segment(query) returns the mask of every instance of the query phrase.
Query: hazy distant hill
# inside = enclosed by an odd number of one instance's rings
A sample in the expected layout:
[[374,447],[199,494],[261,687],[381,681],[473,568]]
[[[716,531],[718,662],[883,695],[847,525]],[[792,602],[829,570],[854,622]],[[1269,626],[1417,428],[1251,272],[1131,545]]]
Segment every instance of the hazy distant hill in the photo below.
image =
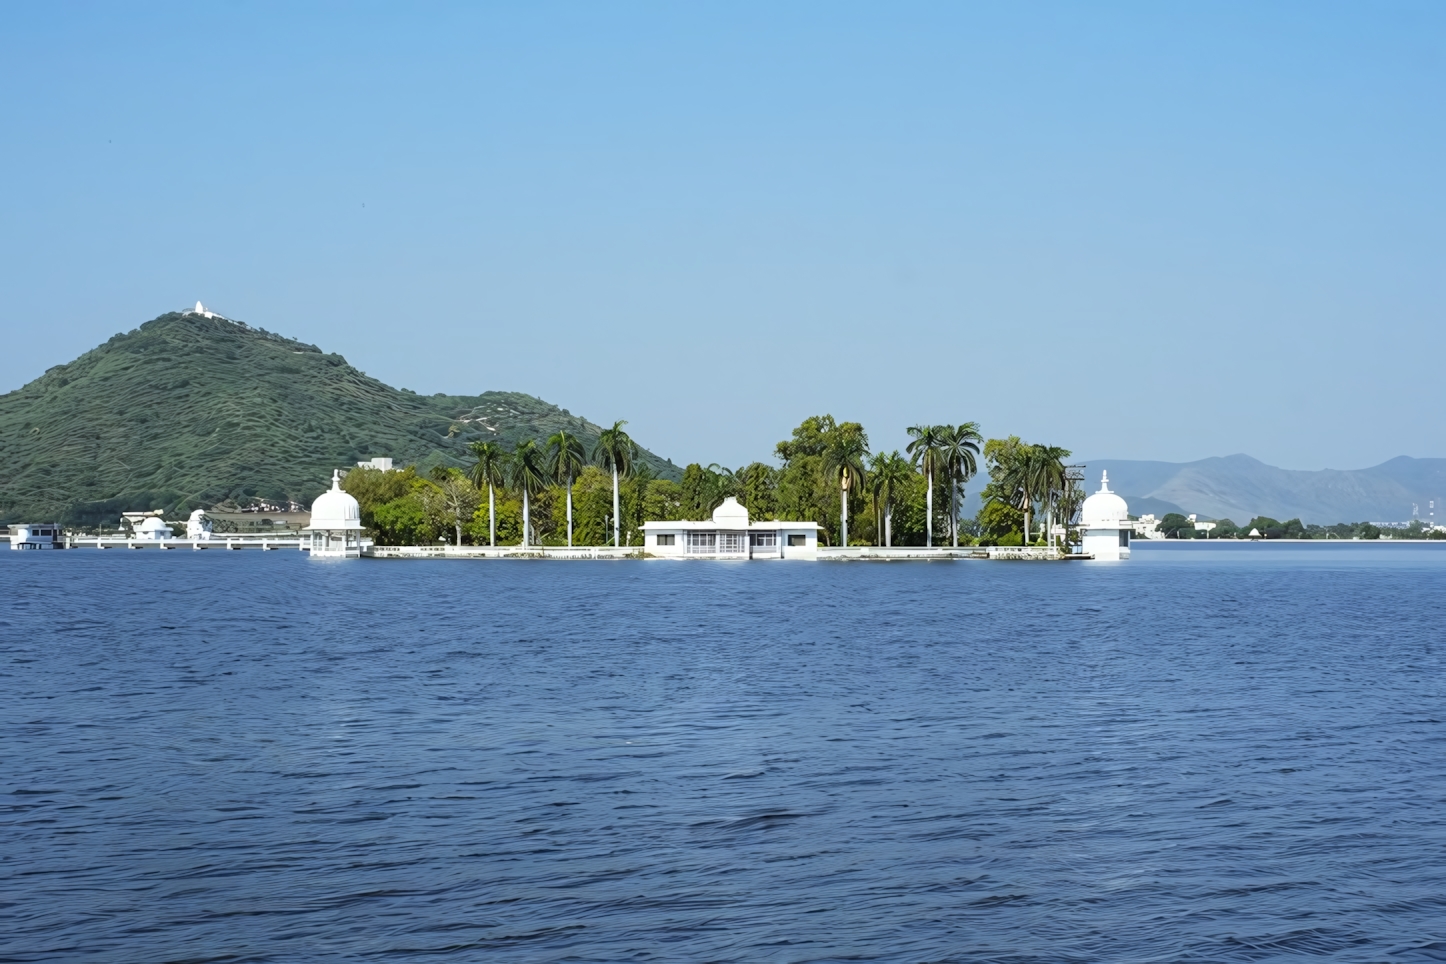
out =
[[[309,503],[329,482],[331,469],[375,456],[389,456],[400,462],[463,464],[469,441],[491,438],[510,445],[525,437],[542,438],[565,427],[591,445],[600,427],[534,397],[519,393],[487,392],[477,396],[423,396],[388,386],[350,366],[342,356],[224,319],[173,313],[163,315],[0,397],[0,519],[88,521],[116,518],[121,510],[208,505],[224,499],[251,497]],[[660,476],[676,478],[680,470],[649,452],[644,457]]]
[[1368,469],[1305,471],[1279,469],[1242,454],[1184,463],[1117,460],[1088,461],[1086,489],[1097,490],[1101,470],[1108,470],[1112,489],[1127,497],[1133,513],[1171,511],[1193,512],[1209,518],[1229,518],[1240,524],[1260,514],[1283,520],[1298,517],[1308,523],[1332,524],[1338,522],[1410,520],[1414,502],[1424,520],[1430,499],[1437,502],[1437,521],[1446,521],[1442,500],[1446,495],[1446,459],[1415,459],[1402,456]]

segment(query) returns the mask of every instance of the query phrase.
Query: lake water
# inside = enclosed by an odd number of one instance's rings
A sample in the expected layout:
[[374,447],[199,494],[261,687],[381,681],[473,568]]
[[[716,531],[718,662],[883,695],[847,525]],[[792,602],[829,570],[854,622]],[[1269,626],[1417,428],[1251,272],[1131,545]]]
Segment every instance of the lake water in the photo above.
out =
[[1083,961],[1446,960],[1446,546],[1140,546],[1127,564],[805,564],[311,561],[298,552],[0,552],[0,961]]

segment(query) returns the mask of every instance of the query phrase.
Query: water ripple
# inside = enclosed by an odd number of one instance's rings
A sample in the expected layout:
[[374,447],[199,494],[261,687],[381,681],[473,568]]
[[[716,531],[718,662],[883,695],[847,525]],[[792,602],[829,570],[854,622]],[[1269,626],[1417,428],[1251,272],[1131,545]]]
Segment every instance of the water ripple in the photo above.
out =
[[317,565],[294,553],[0,554],[0,962],[393,960],[640,961],[1437,961],[1446,960],[1446,681],[1441,630],[1446,554],[1432,549],[1252,550],[1143,551],[1123,566],[622,564],[586,566],[433,563]]

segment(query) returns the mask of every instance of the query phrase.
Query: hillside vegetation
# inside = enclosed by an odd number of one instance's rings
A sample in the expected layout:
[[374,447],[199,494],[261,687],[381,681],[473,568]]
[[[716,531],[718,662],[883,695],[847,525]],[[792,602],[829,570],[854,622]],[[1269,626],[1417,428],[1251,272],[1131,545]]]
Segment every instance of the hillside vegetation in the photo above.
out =
[[[529,394],[490,391],[476,396],[421,395],[391,387],[355,369],[340,355],[219,317],[170,312],[112,339],[68,364],[56,366],[22,388],[0,397],[0,521],[55,519],[82,525],[113,519],[123,510],[163,508],[179,512],[229,500],[308,503],[328,485],[332,469],[376,456],[388,456],[403,464],[463,466],[468,460],[467,444],[490,439],[510,446],[525,438],[542,439],[563,428],[591,444],[601,428]],[[662,478],[680,478],[679,468],[644,450],[641,458]]]

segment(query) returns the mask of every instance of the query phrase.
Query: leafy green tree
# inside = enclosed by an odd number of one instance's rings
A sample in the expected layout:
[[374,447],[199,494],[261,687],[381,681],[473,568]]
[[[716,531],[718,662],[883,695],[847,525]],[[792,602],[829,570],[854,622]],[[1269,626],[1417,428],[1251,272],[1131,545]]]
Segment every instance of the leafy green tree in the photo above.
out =
[[972,421],[955,426],[945,425],[939,427],[940,443],[944,473],[949,482],[950,514],[950,527],[953,547],[958,548],[959,519],[958,504],[963,485],[977,473],[977,456],[984,441],[977,423]]
[[776,494],[778,471],[764,463],[756,461],[740,469],[735,475],[739,500],[748,510],[752,519],[763,520],[776,518]]
[[599,468],[612,471],[613,483],[613,533],[615,546],[621,546],[620,534],[619,479],[630,475],[639,453],[638,447],[622,428],[628,422],[621,420],[615,422],[612,427],[601,432],[593,451],[593,461]]
[[470,471],[471,482],[479,489],[485,484],[488,492],[488,517],[489,545],[496,547],[496,520],[495,489],[506,485],[507,469],[510,456],[498,443],[490,441],[471,442],[469,448],[475,460]]
[[548,439],[548,454],[547,468],[554,481],[565,487],[566,497],[566,516],[567,545],[571,547],[573,543],[573,481],[575,476],[581,472],[586,463],[585,452],[582,442],[574,435],[565,431],[558,431]]
[[926,518],[926,546],[932,546],[934,480],[946,471],[944,448],[944,426],[916,425],[906,429],[912,440],[906,447],[913,464],[920,467],[925,474],[927,483],[926,494],[927,503]]
[[388,545],[416,545],[434,541],[436,532],[421,499],[414,494],[409,494],[379,505],[373,515],[373,524],[379,541]]
[[[856,433],[865,438],[862,426],[857,423],[837,423],[831,415],[807,417],[793,432],[792,438],[778,444],[774,452],[782,464],[777,474],[774,501],[775,517],[813,521],[821,525],[821,538],[825,544],[834,544],[841,535],[838,526],[840,508],[833,503],[842,497],[839,481],[826,470],[823,457],[837,435]],[[862,502],[863,495],[860,486],[848,492],[848,497]]]
[[828,438],[838,427],[831,415],[809,416],[793,431],[790,439],[779,443],[774,450],[780,464],[775,491],[775,504],[778,517],[803,521],[814,521],[824,528],[824,539],[827,540],[828,517],[827,506],[831,501],[832,489],[822,468],[822,457]]
[[649,487],[643,502],[643,514],[646,520],[672,521],[686,518],[684,498],[682,487],[676,483],[666,479],[654,481]]
[[1035,503],[1042,500],[1048,503],[1063,486],[1064,467],[1062,459],[1069,454],[1066,450],[1024,443],[1016,435],[1004,440],[992,439],[985,446],[985,456],[990,465],[990,472],[993,485],[992,497],[1005,499],[1021,511],[1023,518],[1023,544],[1031,543],[1031,516]]
[[455,544],[460,548],[464,523],[474,515],[480,502],[480,493],[463,472],[453,467],[440,473],[441,477],[435,482],[441,513],[450,523],[455,532]]
[[982,537],[986,544],[1001,545],[1023,545],[1023,539],[1021,531],[1023,524],[1023,513],[1010,500],[1000,497],[988,497],[984,502],[976,518]]
[[707,520],[711,513],[733,489],[732,473],[725,469],[720,472],[716,463],[706,468],[696,463],[685,466],[681,485],[684,503],[688,513],[687,518],[693,520]]
[[533,526],[530,508],[530,496],[545,487],[547,478],[544,457],[535,440],[527,439],[517,444],[509,464],[509,481],[512,487],[520,492],[522,503],[522,547],[530,545],[529,532]]
[[572,486],[572,500],[574,504],[575,522],[574,540],[582,544],[598,546],[607,545],[611,526],[611,485],[609,476],[598,467],[590,465],[583,468]]
[[1162,517],[1157,526],[1163,537],[1169,539],[1194,538],[1194,524],[1184,514],[1171,512]]
[[[1003,540],[1012,529],[1001,529],[1005,522],[1018,518],[1020,530],[1028,523],[1025,510],[1029,497],[1023,486],[1027,478],[1026,459],[1031,447],[1017,436],[1010,436],[1005,439],[990,439],[985,444],[983,452],[991,480],[981,494],[984,501],[978,520],[987,540],[997,545],[1009,544]],[[1021,533],[1019,544],[1025,543],[1025,535]],[[1004,506],[1013,511],[1004,512]]]
[[353,468],[346,473],[340,486],[358,501],[363,526],[379,537],[382,530],[376,519],[376,512],[382,505],[408,495],[413,489],[413,484],[419,480],[416,475],[415,466],[408,466],[403,469],[389,472],[370,468]]
[[1283,524],[1272,518],[1264,516],[1256,516],[1245,527],[1247,533],[1254,528],[1262,537],[1268,539],[1282,538],[1284,531]]
[[865,460],[868,455],[868,439],[862,428],[854,423],[845,423],[852,427],[847,431],[841,429],[832,435],[823,453],[823,467],[832,479],[836,479],[840,488],[840,545],[848,546],[848,506],[850,490],[862,490],[865,473]]

